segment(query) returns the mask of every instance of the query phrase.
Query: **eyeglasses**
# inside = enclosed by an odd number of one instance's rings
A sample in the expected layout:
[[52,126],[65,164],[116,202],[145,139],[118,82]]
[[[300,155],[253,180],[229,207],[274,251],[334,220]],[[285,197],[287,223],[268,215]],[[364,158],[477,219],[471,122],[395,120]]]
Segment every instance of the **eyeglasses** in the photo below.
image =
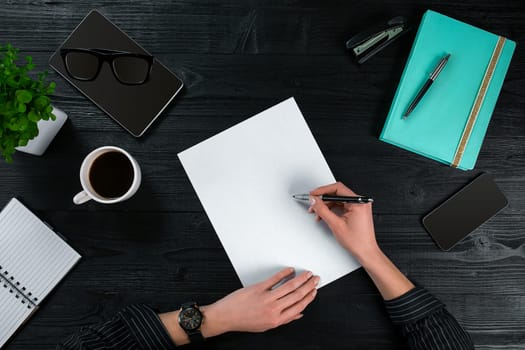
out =
[[94,48],[72,48],[70,49],[61,49],[60,53],[69,76],[77,80],[84,81],[92,81],[96,79],[101,69],[103,63],[107,61],[110,66],[114,76],[121,83],[127,85],[139,85],[144,83],[148,80],[154,57],[149,55],[127,52]]

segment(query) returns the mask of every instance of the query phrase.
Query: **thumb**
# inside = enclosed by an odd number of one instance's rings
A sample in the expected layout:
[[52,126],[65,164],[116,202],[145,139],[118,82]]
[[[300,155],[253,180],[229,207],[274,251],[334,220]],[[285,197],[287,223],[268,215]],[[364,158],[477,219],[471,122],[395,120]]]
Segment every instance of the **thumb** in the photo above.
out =
[[310,196],[311,209],[324,221],[325,221],[332,230],[333,232],[333,229],[341,219],[338,215],[337,215],[318,197],[314,196]]

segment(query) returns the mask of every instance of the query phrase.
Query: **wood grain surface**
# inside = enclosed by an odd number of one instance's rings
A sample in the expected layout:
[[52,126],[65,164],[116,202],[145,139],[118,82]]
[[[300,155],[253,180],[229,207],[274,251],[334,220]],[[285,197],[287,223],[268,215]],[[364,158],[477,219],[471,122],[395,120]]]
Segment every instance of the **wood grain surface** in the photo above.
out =
[[[294,95],[335,176],[359,192],[375,197],[374,212],[377,235],[382,247],[404,273],[439,297],[473,337],[477,349],[525,349],[525,48],[525,4],[522,0],[408,1],[292,1],[238,0],[76,1],[10,0],[0,3],[0,43],[9,42],[34,58],[38,68],[44,69],[51,54],[90,10],[96,7],[178,75],[186,87],[142,138],[133,138],[53,71],[48,76],[58,84],[53,102],[69,115],[69,119],[42,158],[16,153],[13,164],[0,163],[0,207],[14,195],[58,229],[84,257],[5,349],[49,349],[84,324],[103,321],[129,303],[149,303],[164,311],[174,309],[187,300],[209,303],[242,286],[238,279],[176,155],[183,150],[287,98]],[[518,44],[474,171],[463,172],[381,142],[377,140],[415,35],[415,30],[360,67],[343,46],[349,37],[375,23],[403,14],[416,28],[425,9],[431,9],[515,40]],[[380,296],[365,272],[361,269],[321,289],[317,298],[299,322],[262,334],[228,334],[209,341],[209,349],[404,349],[404,344],[389,321]],[[506,208],[449,252],[440,251],[421,225],[421,218],[483,171],[492,174],[510,202]],[[101,145],[118,145],[135,156],[143,169],[141,190],[130,200],[109,207],[92,202],[76,207],[71,199],[80,189],[78,173],[83,156]]]

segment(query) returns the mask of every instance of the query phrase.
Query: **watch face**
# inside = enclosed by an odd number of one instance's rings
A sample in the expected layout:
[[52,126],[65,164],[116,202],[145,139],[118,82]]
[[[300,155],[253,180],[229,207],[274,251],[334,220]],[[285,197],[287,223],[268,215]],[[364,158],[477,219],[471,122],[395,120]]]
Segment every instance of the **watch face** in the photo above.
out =
[[179,323],[183,329],[190,331],[198,329],[201,325],[202,321],[202,315],[200,311],[195,307],[191,307],[185,308],[179,313]]

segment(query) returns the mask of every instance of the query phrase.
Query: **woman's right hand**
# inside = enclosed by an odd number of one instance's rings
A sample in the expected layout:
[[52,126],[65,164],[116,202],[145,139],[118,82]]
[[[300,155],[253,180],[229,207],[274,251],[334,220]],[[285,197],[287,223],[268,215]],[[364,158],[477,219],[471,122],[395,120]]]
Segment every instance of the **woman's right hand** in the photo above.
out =
[[[371,203],[363,204],[358,204],[335,202],[324,202],[318,196],[325,195],[352,196],[357,196],[357,194],[340,182],[332,184],[320,187],[310,192],[311,197],[310,200],[311,205],[309,211],[315,213],[318,219],[323,220],[329,227],[340,244],[345,248],[357,259],[363,264],[363,259],[371,256],[380,250],[376,242]],[[339,208],[341,213],[339,214],[333,211],[334,208]]]
[[[334,184],[320,187],[310,192],[312,205],[308,211],[317,213],[317,218],[326,222],[341,245],[347,249],[361,264],[369,275],[385,300],[389,300],[399,297],[415,287],[412,283],[390,260],[381,250],[376,242],[372,211],[372,203],[356,204],[329,202],[322,201],[318,196],[325,195],[358,196],[343,184],[339,182]],[[338,205],[343,213],[337,214],[330,209]]]

